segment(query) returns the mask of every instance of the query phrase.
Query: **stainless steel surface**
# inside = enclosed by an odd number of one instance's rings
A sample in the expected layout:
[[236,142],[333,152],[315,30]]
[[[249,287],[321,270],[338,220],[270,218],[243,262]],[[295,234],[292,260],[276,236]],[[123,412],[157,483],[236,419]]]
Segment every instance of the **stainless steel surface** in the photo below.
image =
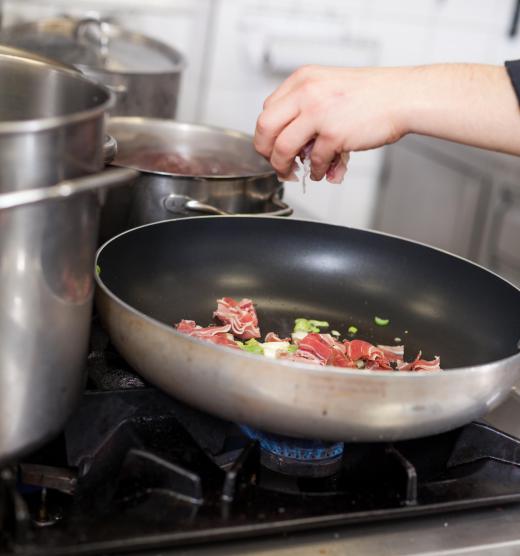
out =
[[33,449],[59,431],[76,404],[84,384],[84,364],[88,345],[93,287],[92,270],[96,244],[100,201],[95,192],[127,181],[133,173],[108,171],[97,175],[71,180],[47,187],[0,194],[0,278],[2,285],[0,292],[0,455],[0,465]]
[[37,188],[0,194],[0,209],[14,208],[23,205],[25,206],[52,200],[61,200],[76,196],[88,192],[94,192],[98,190],[102,190],[113,185],[121,185],[129,181],[136,176],[136,172],[131,169],[117,169],[113,168],[96,175],[91,175],[66,181],[43,188]]
[[164,118],[175,118],[181,76],[184,66],[183,56],[175,48],[140,34],[131,32],[111,23],[94,19],[76,19],[63,17],[16,25],[5,29],[0,35],[0,41],[43,54],[68,64],[73,64],[85,74],[108,87],[115,94],[116,102],[111,112],[115,115],[137,115]]
[[0,214],[0,352],[0,464],[28,451],[57,432],[74,407],[83,385],[83,373],[90,323],[93,286],[92,269],[98,228],[99,196],[85,192],[119,183],[125,175],[111,173],[88,177],[79,182],[77,192],[71,179],[99,172],[103,167],[104,113],[111,101],[110,93],[77,73],[59,69],[54,65],[0,53],[0,193],[0,206],[5,207]]
[[222,543],[210,545],[160,551],[163,556],[235,556],[239,555],[258,556],[458,556],[466,555],[477,556],[518,556],[520,552],[520,505],[483,510],[453,513],[437,516],[397,520],[367,525],[332,528],[328,530]]
[[111,163],[115,157],[117,153],[117,143],[113,137],[109,135],[105,135],[105,141],[103,147],[103,153],[104,163],[107,165]]
[[[204,214],[225,215],[232,214],[216,207],[198,201],[186,195],[176,194],[172,193],[163,200],[164,207],[173,214],[183,214],[187,211],[199,212]],[[271,202],[276,208],[274,211],[262,213],[265,216],[290,216],[293,211],[287,204],[282,202],[278,197],[272,197]]]
[[0,54],[8,55],[12,57],[26,58],[54,66],[59,69],[74,72],[80,71],[69,65],[52,58],[30,51],[9,46],[4,44],[0,44]]
[[388,441],[426,436],[455,428],[483,415],[502,402],[520,376],[520,353],[499,361],[436,373],[421,371],[413,373],[366,371],[321,367],[269,359],[216,345],[187,336],[131,307],[115,296],[104,284],[101,275],[97,277],[97,306],[114,345],[131,365],[148,380],[172,395],[194,406],[234,422],[246,423],[264,430],[297,437],[352,441]]
[[[215,158],[231,156],[241,163],[245,163],[250,170],[246,173],[235,173],[224,176],[186,176],[161,172],[142,171],[136,183],[131,186],[111,192],[102,211],[100,236],[103,241],[129,228],[152,222],[183,216],[198,214],[261,214],[271,216],[289,216],[293,210],[281,200],[282,186],[269,164],[254,151],[251,137],[242,133],[209,126],[189,124],[159,119],[122,117],[111,118],[108,124],[108,132],[116,138],[120,160],[139,149],[155,149],[166,152],[174,150],[185,156],[205,154]],[[141,169],[138,164],[128,164],[137,169]],[[116,159],[114,165],[124,165]]]

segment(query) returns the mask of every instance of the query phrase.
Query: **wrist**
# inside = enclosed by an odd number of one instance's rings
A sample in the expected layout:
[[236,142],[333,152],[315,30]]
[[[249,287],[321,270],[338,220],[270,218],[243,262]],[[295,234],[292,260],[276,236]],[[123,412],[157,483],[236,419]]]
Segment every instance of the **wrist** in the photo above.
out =
[[424,133],[423,125],[424,120],[432,110],[433,106],[432,100],[435,96],[434,86],[431,75],[431,66],[413,66],[399,68],[399,83],[394,100],[394,109],[396,126],[402,137],[403,136],[410,133]]

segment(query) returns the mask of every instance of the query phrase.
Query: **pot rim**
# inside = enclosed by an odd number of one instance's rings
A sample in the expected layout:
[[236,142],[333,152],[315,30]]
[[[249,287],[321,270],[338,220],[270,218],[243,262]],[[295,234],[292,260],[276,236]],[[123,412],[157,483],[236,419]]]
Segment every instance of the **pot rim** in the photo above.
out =
[[[121,126],[126,129],[138,129],[142,126],[151,126],[156,130],[173,128],[183,130],[195,130],[207,132],[216,132],[250,142],[254,139],[251,135],[244,132],[213,125],[178,121],[178,120],[147,117],[131,116],[114,116],[109,119],[107,126],[107,131],[114,136],[119,145],[124,143],[119,138],[116,130],[117,126]],[[194,175],[180,174],[156,170],[144,169],[137,164],[122,163],[118,162],[116,158],[111,164],[115,166],[131,168],[137,170],[143,174],[164,176],[179,179],[193,180],[216,181],[267,178],[274,178],[278,181],[276,175],[274,168],[267,168],[263,171],[213,175],[200,174]]]
[[14,55],[0,53],[0,60],[5,59],[17,61],[24,64],[43,67],[48,71],[59,73],[65,75],[69,78],[85,82],[99,89],[100,93],[106,94],[106,99],[100,104],[91,108],[73,112],[69,114],[23,120],[18,120],[0,121],[0,134],[34,132],[47,130],[91,119],[104,113],[114,105],[115,101],[115,96],[109,89],[93,79],[78,72],[77,75],[73,72],[38,60],[24,58]]
[[135,76],[150,77],[169,76],[179,74],[186,68],[187,64],[185,56],[173,46],[153,38],[137,32],[128,30],[109,22],[102,22],[116,38],[120,38],[127,39],[135,44],[139,44],[149,46],[164,55],[172,63],[171,68],[166,70],[156,71],[133,70],[129,69],[118,70],[114,70],[101,66],[80,63],[73,65],[81,71],[93,75],[99,75],[115,77],[137,77]]

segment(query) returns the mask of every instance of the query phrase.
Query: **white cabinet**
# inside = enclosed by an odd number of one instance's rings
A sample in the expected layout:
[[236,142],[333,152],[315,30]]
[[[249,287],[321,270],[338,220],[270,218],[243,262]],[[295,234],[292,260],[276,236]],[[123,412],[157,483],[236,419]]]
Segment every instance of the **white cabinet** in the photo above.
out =
[[387,149],[380,187],[380,198],[375,220],[375,227],[380,230],[426,243],[474,260],[520,285],[520,158],[471,148],[444,141],[418,137],[410,137]]
[[515,283],[520,285],[520,183],[498,183],[490,206],[489,225],[486,234],[484,248],[482,252],[482,262]]
[[377,228],[383,231],[422,242],[468,257],[477,258],[478,246],[475,242],[475,235],[478,228],[479,203],[483,202],[489,186],[485,178],[457,161],[437,155],[434,151],[414,149],[413,140],[388,148],[381,184],[381,194],[376,221]]

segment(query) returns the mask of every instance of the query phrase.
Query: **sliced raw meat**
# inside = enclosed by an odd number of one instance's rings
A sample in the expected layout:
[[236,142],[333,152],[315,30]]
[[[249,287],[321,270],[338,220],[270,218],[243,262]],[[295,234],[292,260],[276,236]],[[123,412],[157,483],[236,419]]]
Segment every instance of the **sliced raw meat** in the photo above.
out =
[[217,310],[212,314],[220,321],[231,326],[231,332],[236,336],[245,340],[260,337],[260,331],[258,325],[258,318],[252,300],[245,298],[238,302],[230,297],[225,297],[217,300]]

